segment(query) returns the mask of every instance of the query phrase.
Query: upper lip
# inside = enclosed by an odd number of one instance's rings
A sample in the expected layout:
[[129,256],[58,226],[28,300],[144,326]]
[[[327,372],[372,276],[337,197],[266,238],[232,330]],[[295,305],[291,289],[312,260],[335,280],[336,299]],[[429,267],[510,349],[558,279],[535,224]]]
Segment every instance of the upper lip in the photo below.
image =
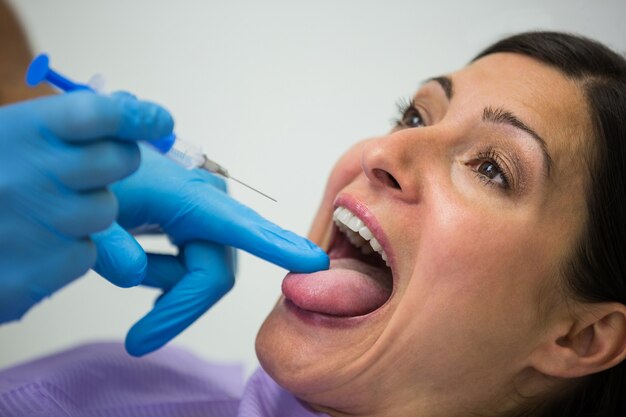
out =
[[369,228],[373,235],[380,244],[382,248],[387,255],[389,265],[395,282],[396,276],[395,269],[396,261],[395,254],[387,237],[382,227],[375,216],[363,202],[351,195],[346,193],[341,193],[336,198],[333,204],[333,210],[339,207],[344,207],[351,211],[355,215]]

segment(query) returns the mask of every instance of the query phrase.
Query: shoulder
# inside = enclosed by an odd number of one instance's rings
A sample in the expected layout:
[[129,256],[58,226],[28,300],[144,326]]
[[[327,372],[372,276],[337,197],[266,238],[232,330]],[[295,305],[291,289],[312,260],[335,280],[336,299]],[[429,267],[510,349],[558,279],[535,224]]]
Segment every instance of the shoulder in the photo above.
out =
[[[121,343],[99,343],[81,346],[4,370],[0,372],[0,411],[6,412],[8,407],[24,410],[26,405],[46,408],[49,412],[44,415],[86,415],[85,409],[91,412],[130,408],[151,410],[155,407],[169,410],[173,407],[192,410],[188,407],[199,407],[205,412],[214,407],[236,410],[243,388],[243,374],[241,365],[209,363],[186,351],[175,347],[167,347],[141,358],[135,358],[128,355]],[[55,407],[66,409],[69,413],[52,414]],[[32,413],[7,413],[12,416],[37,415]],[[226,416],[232,414],[226,413],[213,415]],[[115,415],[127,415],[121,412]],[[162,415],[155,412],[150,415]]]

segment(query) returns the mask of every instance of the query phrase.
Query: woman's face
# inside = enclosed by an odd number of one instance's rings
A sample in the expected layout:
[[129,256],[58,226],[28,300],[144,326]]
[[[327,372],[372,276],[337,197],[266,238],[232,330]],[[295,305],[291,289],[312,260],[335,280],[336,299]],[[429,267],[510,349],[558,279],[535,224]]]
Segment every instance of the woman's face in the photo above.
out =
[[[585,224],[586,157],[589,153],[590,124],[582,92],[556,70],[522,55],[492,54],[455,73],[425,82],[403,115],[399,126],[386,135],[358,143],[336,164],[310,234],[331,256],[331,270],[305,275],[289,274],[283,283],[283,295],[263,325],[257,339],[257,352],[263,368],[280,384],[320,410],[336,415],[468,415],[494,404],[506,407],[503,399],[533,380],[533,351],[550,340],[552,328],[561,324],[567,308],[560,302],[559,272]],[[363,255],[356,245],[373,246],[355,236],[362,227],[366,239],[373,235],[388,259],[388,269],[378,253]],[[333,223],[332,214],[339,206],[350,211],[338,210],[340,219]],[[358,230],[354,234],[336,223]]]

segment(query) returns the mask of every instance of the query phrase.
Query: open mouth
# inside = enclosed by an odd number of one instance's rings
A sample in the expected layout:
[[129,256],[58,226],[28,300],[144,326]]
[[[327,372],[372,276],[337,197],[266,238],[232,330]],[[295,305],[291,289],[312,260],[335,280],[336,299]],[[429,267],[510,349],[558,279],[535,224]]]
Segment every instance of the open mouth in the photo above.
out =
[[388,257],[379,241],[365,222],[346,207],[338,206],[333,214],[334,228],[328,253],[331,261],[329,270],[308,274],[288,274],[283,282],[282,289],[286,298],[300,309],[335,317],[350,317],[366,315],[375,311],[385,304],[391,296],[393,285],[392,271],[388,264]]

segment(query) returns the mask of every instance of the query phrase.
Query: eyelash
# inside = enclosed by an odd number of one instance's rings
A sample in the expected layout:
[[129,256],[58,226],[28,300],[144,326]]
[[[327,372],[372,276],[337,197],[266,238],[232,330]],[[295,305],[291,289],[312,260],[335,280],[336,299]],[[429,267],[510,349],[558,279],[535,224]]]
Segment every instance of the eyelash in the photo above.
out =
[[[489,149],[479,153],[472,164],[475,170],[475,173],[478,178],[487,185],[498,187],[504,190],[509,190],[511,187],[511,182],[510,177],[506,170],[502,168],[505,165],[501,157],[497,151],[493,149]],[[502,185],[494,181],[494,180],[478,170],[483,163],[489,163],[495,166],[498,175],[501,175],[502,179]]]
[[[410,99],[402,98],[398,100],[396,105],[400,116],[399,118],[394,119],[394,124],[396,128],[408,128],[425,127],[424,119],[419,111],[416,106],[413,98]],[[407,123],[407,119],[410,117],[415,118],[416,116],[419,120],[419,123],[416,125],[412,123]]]
[[[476,177],[487,186],[500,188],[503,190],[507,190],[511,189],[511,181],[510,176],[503,167],[505,165],[499,153],[494,149],[490,149],[480,152],[473,160],[472,164]],[[423,118],[420,112],[417,108],[414,99],[400,98],[396,104],[400,117],[393,120],[396,128],[401,129],[413,128],[426,126]],[[502,185],[478,170],[484,163],[489,163],[493,165],[498,173],[502,178]],[[420,119],[418,123],[407,123],[408,117]]]

